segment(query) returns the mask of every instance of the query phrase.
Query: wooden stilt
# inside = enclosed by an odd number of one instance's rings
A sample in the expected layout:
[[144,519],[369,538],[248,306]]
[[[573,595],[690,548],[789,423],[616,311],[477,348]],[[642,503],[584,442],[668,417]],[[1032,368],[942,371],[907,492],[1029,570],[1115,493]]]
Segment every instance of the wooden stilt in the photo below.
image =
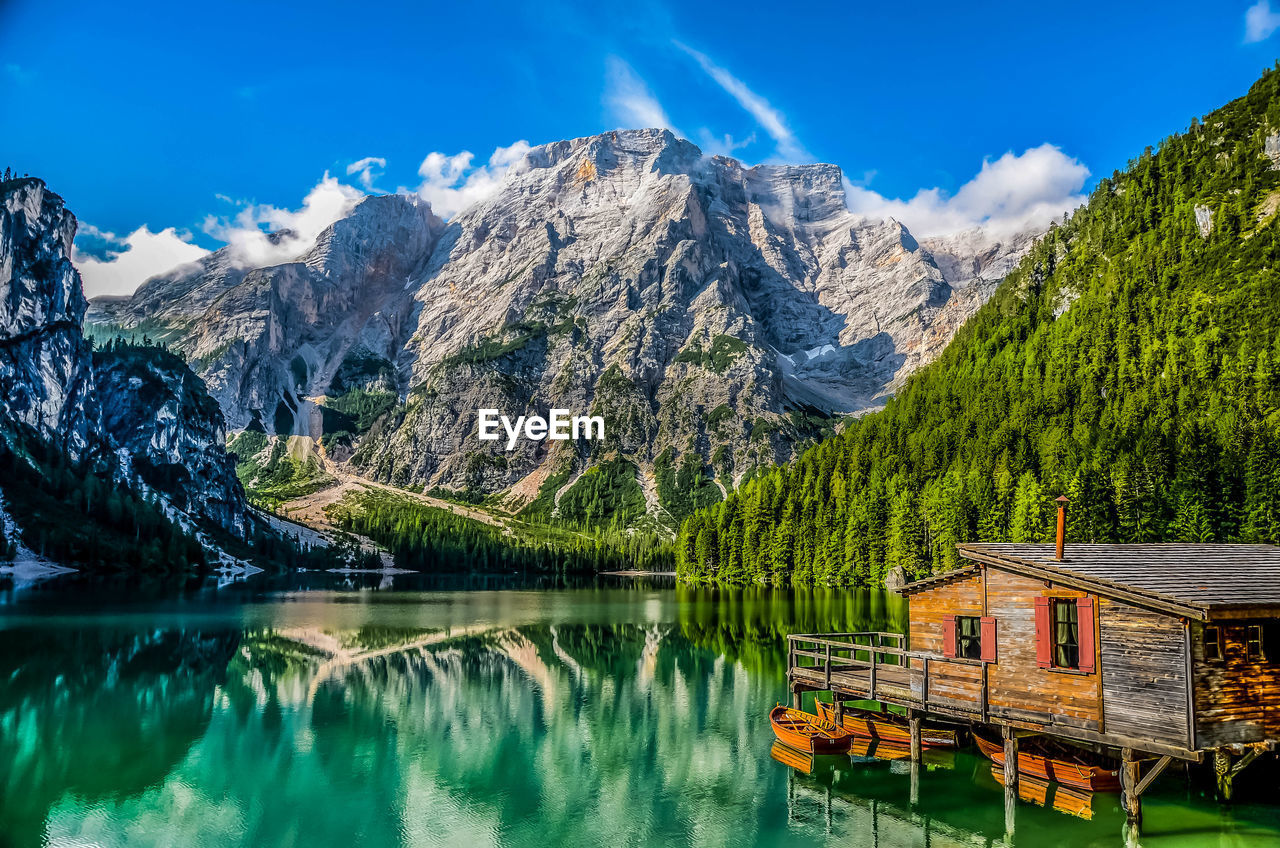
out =
[[792,698],[792,707],[798,710],[802,708],[802,695],[801,691],[798,687],[793,689]]
[[1252,748],[1244,753],[1239,759],[1233,763],[1232,756],[1229,752],[1222,750],[1215,751],[1214,763],[1217,782],[1219,800],[1223,802],[1230,802],[1234,791],[1233,786],[1235,777],[1262,754],[1262,749]]
[[1121,780],[1122,790],[1122,805],[1126,813],[1128,823],[1136,825],[1141,823],[1140,762],[1135,752],[1131,749],[1125,748],[1122,752]]
[[1003,726],[1002,731],[1004,742],[1004,762],[1003,766],[1004,780],[1005,822],[1005,837],[1007,843],[1012,844],[1014,840],[1018,794],[1018,742],[1013,729],[1008,726]]
[[1017,801],[1018,799],[1016,787],[1011,789],[1010,785],[1006,784],[1004,796],[1005,830],[1005,845],[1014,845],[1016,828]]
[[1012,728],[1004,725],[1002,732],[1004,743],[1004,781],[1006,788],[1011,788],[1016,799],[1018,776],[1018,741]]
[[910,755],[913,763],[919,763],[922,759],[922,740],[921,736],[922,724],[922,717],[912,709],[909,713],[908,719],[910,734]]
[[922,763],[919,759],[913,758],[910,764],[910,804],[913,809],[919,805],[920,785],[920,773],[923,767]]
[[1215,774],[1218,800],[1222,802],[1227,802],[1231,801],[1233,776],[1231,765],[1231,755],[1228,751],[1219,749],[1214,752],[1213,762]]

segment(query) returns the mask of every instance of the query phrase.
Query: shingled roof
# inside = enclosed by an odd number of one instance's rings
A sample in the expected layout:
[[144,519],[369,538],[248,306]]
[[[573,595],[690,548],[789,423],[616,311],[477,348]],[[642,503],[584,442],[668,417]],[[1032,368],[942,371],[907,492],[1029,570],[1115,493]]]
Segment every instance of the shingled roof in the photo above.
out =
[[1201,620],[1255,616],[1267,617],[1280,616],[1280,546],[1235,544],[1067,544],[1063,562],[1055,559],[1055,545],[1014,543],[958,544],[959,555],[974,562],[957,569],[907,584],[898,590],[906,596],[975,572],[979,563],[1146,607]]

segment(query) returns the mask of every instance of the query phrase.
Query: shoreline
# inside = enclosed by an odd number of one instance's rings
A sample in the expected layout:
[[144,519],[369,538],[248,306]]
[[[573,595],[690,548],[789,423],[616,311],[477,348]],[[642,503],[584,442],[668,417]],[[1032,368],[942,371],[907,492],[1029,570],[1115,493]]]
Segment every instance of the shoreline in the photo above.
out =
[[614,570],[610,571],[597,572],[601,576],[642,577],[676,577],[678,572],[672,571],[652,571],[630,570]]

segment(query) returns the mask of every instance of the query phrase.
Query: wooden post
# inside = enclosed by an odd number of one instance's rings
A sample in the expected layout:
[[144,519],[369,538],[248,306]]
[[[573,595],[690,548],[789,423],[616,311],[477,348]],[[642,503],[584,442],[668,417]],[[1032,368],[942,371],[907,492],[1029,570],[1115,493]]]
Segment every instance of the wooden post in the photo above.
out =
[[1006,725],[1002,727],[1002,734],[1004,741],[1004,762],[1003,766],[1005,813],[1005,836],[1007,844],[1012,844],[1014,840],[1016,820],[1018,772],[1017,768],[1018,756],[1018,742],[1013,728]]
[[1223,749],[1214,750],[1214,765],[1217,794],[1219,802],[1230,802],[1232,794],[1232,783],[1231,754]]
[[793,688],[792,707],[798,710],[802,708],[802,697],[800,688],[797,686]]
[[1126,813],[1128,824],[1137,825],[1141,823],[1141,797],[1139,789],[1140,777],[1140,762],[1135,752],[1131,749],[1125,747],[1122,751],[1121,779],[1122,789],[1121,802]]
[[1015,799],[1017,794],[1018,770],[1018,740],[1012,727],[1005,725],[1002,729],[1004,744],[1004,780],[1007,791],[1011,789]]
[[876,688],[877,666],[875,661],[876,657],[875,653],[871,653],[871,665],[869,679],[869,689],[868,698],[871,700],[876,700],[875,693]]
[[913,757],[910,763],[910,805],[913,809],[919,806],[920,786],[920,774],[922,767],[921,761]]
[[922,694],[921,699],[922,707],[926,710],[928,710],[930,682],[930,658],[926,655],[923,659],[922,682]]
[[919,763],[922,758],[922,744],[921,733],[922,719],[919,713],[911,709],[908,713],[908,717],[910,733],[910,756],[913,763]]
[[989,704],[988,663],[983,662],[981,666],[981,686],[980,691],[981,719],[984,724],[988,722],[989,718]]
[[832,656],[832,647],[830,641],[825,644],[825,687],[829,692],[831,688]]

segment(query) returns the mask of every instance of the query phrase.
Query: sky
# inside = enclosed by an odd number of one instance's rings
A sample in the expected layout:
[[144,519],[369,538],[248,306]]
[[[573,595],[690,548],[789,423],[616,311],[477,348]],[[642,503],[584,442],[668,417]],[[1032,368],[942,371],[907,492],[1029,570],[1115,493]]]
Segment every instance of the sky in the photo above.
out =
[[533,145],[625,127],[665,126],[702,147],[752,164],[830,162],[843,167],[852,211],[899,218],[920,237],[984,225],[996,230],[1042,223],[1077,204],[1097,180],[1206,112],[1241,94],[1280,54],[1280,0],[1141,4],[911,3],[624,3],[329,3],[99,3],[0,0],[0,166],[44,178],[81,221],[76,257],[89,294],[126,293],[147,277],[227,244],[260,265],[277,255],[262,233],[287,226],[305,243],[367,192],[418,192],[445,218],[492,191],[508,166]]

